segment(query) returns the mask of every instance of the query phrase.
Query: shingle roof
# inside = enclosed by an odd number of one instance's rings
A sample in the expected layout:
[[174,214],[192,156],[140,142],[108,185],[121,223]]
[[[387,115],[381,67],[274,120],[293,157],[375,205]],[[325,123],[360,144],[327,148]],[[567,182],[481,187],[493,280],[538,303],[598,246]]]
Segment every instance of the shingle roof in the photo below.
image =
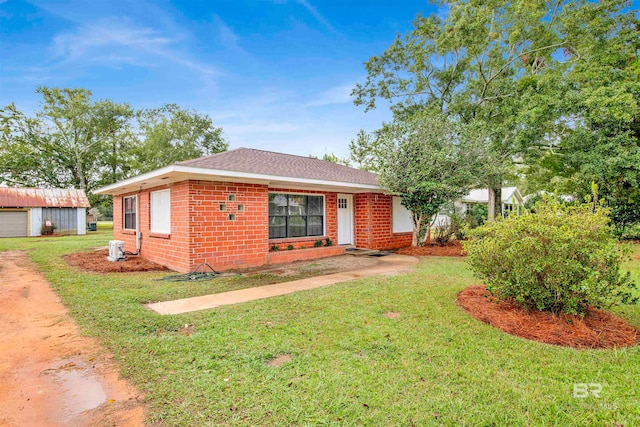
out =
[[360,184],[378,185],[377,176],[373,173],[322,160],[306,157],[247,148],[236,149],[200,158],[176,163],[180,165],[201,168],[251,173],[294,178],[312,179]]
[[7,187],[0,187],[0,208],[17,207],[67,207],[71,208],[86,207],[90,207],[88,199],[84,190],[68,189],[19,188]]

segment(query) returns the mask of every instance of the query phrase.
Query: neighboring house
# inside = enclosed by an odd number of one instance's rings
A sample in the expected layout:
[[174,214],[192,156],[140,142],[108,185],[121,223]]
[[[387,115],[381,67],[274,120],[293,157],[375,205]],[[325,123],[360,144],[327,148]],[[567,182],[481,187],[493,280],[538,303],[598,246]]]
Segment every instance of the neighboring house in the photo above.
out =
[[92,208],[87,211],[86,222],[87,223],[93,222],[97,222],[98,221],[99,213],[97,209],[96,208]]
[[541,198],[544,196],[547,196],[553,198],[557,197],[561,201],[565,203],[573,203],[578,199],[572,195],[562,194],[558,194],[550,192],[543,190],[539,190],[529,194],[523,197],[524,203],[529,203],[532,199]]
[[[513,212],[520,213],[521,208],[524,203],[523,197],[517,187],[503,187],[501,194],[501,212],[503,217],[508,215]],[[475,189],[470,191],[467,195],[463,197],[454,204],[457,210],[464,213],[474,204],[481,204],[488,205],[489,194],[488,189]]]
[[[519,191],[516,187],[503,187],[501,196],[502,200],[500,211],[504,218],[512,212],[520,213],[524,204],[524,199]],[[454,202],[453,207],[455,211],[463,214],[467,212],[473,205],[478,204],[488,205],[488,189],[476,189],[472,190],[466,195]],[[433,226],[446,225],[450,222],[450,212],[443,211],[438,214],[433,222]]]
[[[114,239],[125,241],[127,251],[136,251],[139,247],[141,256],[175,270],[186,273],[204,261],[220,270],[239,268],[340,254],[349,246],[374,249],[390,249],[411,245],[412,227],[409,213],[400,203],[400,199],[386,194],[378,184],[376,174],[317,159],[245,148],[238,149],[178,163],[99,189],[96,194],[114,195]],[[334,246],[313,247],[325,243],[328,238]],[[307,250],[286,250],[290,246]]]
[[17,237],[40,236],[43,226],[48,222],[55,226],[55,233],[74,234],[86,234],[86,209],[90,206],[84,190],[64,189],[22,188],[0,187],[0,237]]

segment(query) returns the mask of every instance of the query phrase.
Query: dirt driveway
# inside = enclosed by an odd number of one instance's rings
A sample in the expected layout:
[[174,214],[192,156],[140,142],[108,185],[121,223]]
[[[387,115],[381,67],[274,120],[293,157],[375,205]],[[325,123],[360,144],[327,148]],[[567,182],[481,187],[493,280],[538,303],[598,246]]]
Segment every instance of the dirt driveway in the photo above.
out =
[[80,335],[78,329],[58,297],[24,251],[0,251],[0,426],[144,426],[145,411],[140,394],[123,380],[119,379],[117,369],[104,349],[94,340]]

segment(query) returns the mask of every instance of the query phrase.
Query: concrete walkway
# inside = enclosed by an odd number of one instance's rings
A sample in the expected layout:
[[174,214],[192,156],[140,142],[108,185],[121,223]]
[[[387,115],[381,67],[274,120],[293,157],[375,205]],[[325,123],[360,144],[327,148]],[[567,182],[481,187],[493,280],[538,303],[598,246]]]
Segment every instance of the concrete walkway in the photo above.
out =
[[391,276],[409,271],[419,260],[414,257],[395,254],[378,258],[381,262],[377,265],[369,268],[349,271],[264,286],[177,300],[148,304],[147,307],[163,315],[178,314],[246,302],[260,299],[289,294],[294,292],[316,288],[376,275]]

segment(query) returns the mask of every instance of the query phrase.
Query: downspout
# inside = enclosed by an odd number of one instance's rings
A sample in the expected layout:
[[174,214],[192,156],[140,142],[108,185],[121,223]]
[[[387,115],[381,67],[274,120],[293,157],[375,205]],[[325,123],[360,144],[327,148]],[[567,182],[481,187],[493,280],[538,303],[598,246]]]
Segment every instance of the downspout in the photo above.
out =
[[136,251],[135,255],[139,255],[141,248],[142,232],[141,234],[140,227],[140,218],[141,214],[140,209],[140,193],[137,193],[136,202],[137,203],[136,210],[137,213],[136,218]]

